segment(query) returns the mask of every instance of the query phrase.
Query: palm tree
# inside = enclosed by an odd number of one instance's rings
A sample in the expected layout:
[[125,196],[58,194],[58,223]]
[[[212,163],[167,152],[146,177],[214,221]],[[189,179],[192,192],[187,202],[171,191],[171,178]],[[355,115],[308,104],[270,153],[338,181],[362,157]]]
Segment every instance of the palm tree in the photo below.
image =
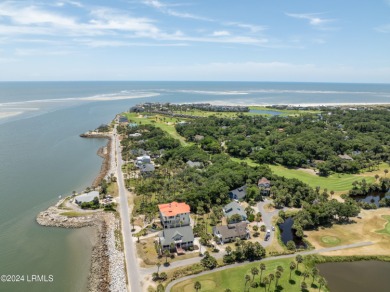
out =
[[269,279],[266,275],[262,280],[262,284],[264,285],[266,291],[267,286],[269,283]]
[[291,275],[292,271],[296,269],[296,265],[294,261],[290,262],[290,275],[289,280],[291,280]]
[[230,256],[231,251],[232,253],[232,248],[229,246],[228,245],[225,249],[225,250],[228,256],[229,254]]
[[245,283],[244,292],[246,290],[246,286],[247,284],[250,280],[250,276],[249,275],[245,275]]
[[335,192],[332,190],[330,191],[331,197],[332,199]]
[[259,267],[261,272],[260,273],[260,283],[262,280],[262,273],[266,268],[265,264],[264,263],[260,263],[260,266]]
[[255,275],[258,275],[259,273],[259,269],[256,267],[252,267],[251,271],[252,277],[253,275],[252,282],[254,279]]
[[223,291],[225,292],[231,292],[231,289],[228,288]]
[[312,284],[313,284],[315,279],[318,275],[319,272],[318,268],[314,267],[313,266],[311,273],[313,278],[312,280]]
[[197,291],[201,289],[201,283],[198,281],[196,281],[194,285],[194,289]]
[[325,278],[324,277],[320,277],[318,281],[319,285],[319,292],[324,285],[325,287],[327,283]]
[[385,177],[389,171],[388,169],[384,169]]
[[309,272],[306,270],[302,273],[303,279],[304,277],[303,281],[303,283],[308,276],[309,278]]
[[302,256],[298,254],[296,257],[297,266],[297,270],[299,270],[299,264],[303,262],[303,257]]
[[167,259],[170,254],[169,250],[167,249],[165,249],[163,253],[166,258],[166,262],[164,263],[168,264],[168,263]]
[[275,276],[276,280],[275,285],[275,290],[277,288],[278,282],[281,276],[282,275],[280,271],[276,271]]
[[278,267],[275,269],[281,273],[283,273],[284,270],[282,266],[278,265],[280,266],[276,266]]
[[301,290],[303,291],[307,289],[307,285],[306,282],[303,281],[301,284]]
[[161,265],[161,262],[159,262],[156,264],[158,269],[157,270],[157,276],[159,273],[159,269]]
[[269,285],[270,283],[269,289],[270,287],[272,282],[275,278],[275,275],[272,273],[270,273],[269,276]]

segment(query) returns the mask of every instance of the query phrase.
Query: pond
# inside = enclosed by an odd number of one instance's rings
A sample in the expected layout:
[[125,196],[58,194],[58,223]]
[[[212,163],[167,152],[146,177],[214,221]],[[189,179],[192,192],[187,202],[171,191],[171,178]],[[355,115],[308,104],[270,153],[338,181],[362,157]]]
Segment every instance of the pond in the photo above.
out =
[[390,198],[390,194],[386,193],[387,194],[381,193],[374,193],[369,195],[363,196],[352,196],[352,198],[356,200],[358,202],[365,202],[370,204],[372,203],[379,207],[379,202],[382,198],[387,197],[385,198]]
[[292,228],[294,221],[292,217],[289,217],[285,219],[284,223],[278,225],[281,232],[281,239],[284,244],[288,244],[286,243],[291,240],[295,243],[297,248],[307,248],[307,246],[304,241],[300,237],[296,236],[294,231]]
[[372,291],[379,292],[390,291],[390,262],[372,261],[360,261],[358,262],[325,263],[317,266],[322,276],[326,278],[330,291],[335,292],[343,292],[347,291],[360,292]]
[[262,110],[252,109],[248,112],[251,113],[257,114],[270,115],[274,115],[272,116],[280,115],[283,113],[281,112],[269,110]]

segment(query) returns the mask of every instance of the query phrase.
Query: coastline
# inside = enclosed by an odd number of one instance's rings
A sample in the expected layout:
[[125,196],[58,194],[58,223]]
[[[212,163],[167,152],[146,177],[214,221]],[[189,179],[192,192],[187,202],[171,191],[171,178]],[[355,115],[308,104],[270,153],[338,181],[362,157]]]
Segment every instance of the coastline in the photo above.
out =
[[[60,200],[53,206],[39,213],[36,218],[37,223],[42,226],[66,228],[81,228],[89,226],[96,229],[96,239],[92,247],[87,289],[90,291],[102,292],[109,291],[127,291],[124,257],[123,248],[120,240],[116,238],[115,234],[121,227],[120,218],[113,213],[100,210],[98,211],[86,211],[81,209],[77,210],[79,216],[66,216],[67,211],[76,211],[70,202],[71,195]],[[105,177],[107,177],[112,166],[112,143],[113,139],[109,133],[88,132],[80,135],[80,137],[93,138],[103,138],[108,139],[107,145],[98,149],[97,155],[103,158],[102,165],[99,173],[92,183],[93,188],[97,187]]]
[[367,102],[363,103],[358,103],[354,102],[350,103],[290,103],[286,104],[282,103],[278,104],[262,103],[264,104],[254,103],[249,103],[244,100],[235,102],[230,101],[230,102],[222,100],[215,100],[211,101],[205,101],[202,103],[208,103],[212,105],[228,105],[233,106],[240,105],[253,106],[266,107],[277,106],[300,107],[336,107],[353,106],[357,107],[372,106],[389,106],[390,102],[388,103],[371,103]]

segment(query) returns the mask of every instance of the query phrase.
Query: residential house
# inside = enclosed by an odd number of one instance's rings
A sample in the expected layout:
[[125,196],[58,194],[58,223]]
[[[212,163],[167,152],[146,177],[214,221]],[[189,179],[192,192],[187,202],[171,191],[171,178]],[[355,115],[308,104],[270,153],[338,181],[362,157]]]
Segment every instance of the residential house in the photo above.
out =
[[140,170],[141,174],[146,174],[154,172],[155,168],[154,164],[148,163],[144,164],[141,164],[138,166]]
[[128,126],[130,128],[137,128],[138,126],[138,124],[136,123],[129,123]]
[[243,207],[238,203],[236,201],[232,201],[232,202],[226,205],[223,209],[224,213],[228,220],[229,220],[229,218],[236,214],[240,216],[241,218],[240,222],[241,221],[246,221],[247,219],[247,215]]
[[338,155],[338,157],[344,160],[348,160],[352,161],[354,159],[352,157],[346,154],[342,154],[344,155]]
[[204,139],[204,136],[202,135],[195,135],[194,138],[194,140],[199,142],[200,141]]
[[203,167],[203,163],[199,162],[194,162],[190,160],[186,162],[187,165],[192,168],[199,168]]
[[136,165],[144,164],[148,164],[151,163],[151,159],[149,155],[142,155],[144,156],[137,157],[136,160]]
[[258,181],[258,186],[262,195],[269,195],[270,191],[271,182],[267,179],[267,178],[263,177]]
[[127,123],[128,121],[127,117],[123,116],[120,116],[119,119],[119,123]]
[[159,209],[161,223],[164,228],[174,228],[179,227],[186,226],[190,225],[190,206],[185,203],[174,202],[170,203],[158,205]]
[[247,187],[246,185],[243,186],[229,192],[229,197],[234,200],[242,200],[244,199],[246,195],[246,191]]
[[189,248],[193,246],[194,239],[194,235],[191,226],[185,226],[169,229],[165,229],[159,233],[159,242],[162,250],[168,250],[175,251],[179,254],[184,253],[184,250]]
[[245,222],[239,222],[239,223],[220,226],[214,226],[213,229],[213,234],[218,238],[220,243],[225,243],[234,241],[236,238],[245,239],[249,238],[249,231],[247,228],[247,223]]

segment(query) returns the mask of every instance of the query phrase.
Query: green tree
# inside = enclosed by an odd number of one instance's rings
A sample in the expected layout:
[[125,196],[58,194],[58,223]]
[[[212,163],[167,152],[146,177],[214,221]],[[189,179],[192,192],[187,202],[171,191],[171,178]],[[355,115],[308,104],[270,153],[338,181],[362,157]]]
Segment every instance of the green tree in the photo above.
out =
[[229,246],[228,245],[225,249],[225,250],[228,256],[229,255],[230,255],[232,251],[232,248]]
[[267,290],[267,286],[270,282],[269,278],[266,276],[262,279],[262,282],[261,282],[264,286],[265,288],[265,292]]
[[260,267],[259,265],[260,271],[260,284],[262,281],[262,275],[263,271],[267,270],[266,269],[266,265],[264,263],[260,263]]
[[170,255],[170,253],[168,249],[165,249],[163,253],[166,258],[166,260],[165,264],[167,265],[168,264],[168,260],[167,260]]
[[161,262],[159,262],[156,264],[157,268],[157,275],[159,275],[159,271],[161,264]]
[[319,290],[320,292],[321,288],[327,285],[326,279],[324,277],[320,277],[318,281],[319,285]]
[[197,291],[199,291],[201,288],[201,283],[198,281],[196,281],[194,285],[194,289]]
[[301,289],[302,291],[306,291],[307,289],[307,285],[305,281],[304,280],[301,284]]
[[157,292],[164,292],[165,291],[165,287],[160,283],[157,287]]
[[270,273],[268,277],[269,277],[269,283],[271,286],[272,281],[275,279],[275,275],[272,273]]
[[251,273],[253,277],[252,280],[253,281],[255,277],[255,276],[259,274],[259,269],[256,267],[252,267],[251,269]]
[[297,269],[299,272],[299,263],[300,265],[303,261],[303,257],[302,256],[298,254],[295,259],[296,259],[297,265]]
[[277,288],[279,279],[280,279],[282,274],[280,273],[282,272],[276,271],[275,274],[276,281],[275,282],[275,290]]
[[201,263],[205,268],[210,269],[210,270],[215,268],[217,265],[217,261],[214,257],[210,255],[208,251],[206,251],[204,256],[201,261]]
[[294,241],[290,240],[289,240],[286,245],[287,249],[293,251],[296,249],[296,246]]
[[250,280],[250,276],[246,274],[245,277],[245,281],[244,292],[246,289],[247,284]]
[[303,281],[305,281],[307,277],[309,277],[310,274],[309,273],[306,269],[305,272],[304,270],[302,274],[303,278]]
[[314,282],[316,277],[318,276],[319,272],[318,268],[314,267],[313,267],[311,272],[312,278],[312,286]]
[[296,265],[294,261],[290,262],[290,267],[289,265],[290,271],[289,281],[290,279],[291,281],[291,275],[292,271],[296,269],[297,266]]

